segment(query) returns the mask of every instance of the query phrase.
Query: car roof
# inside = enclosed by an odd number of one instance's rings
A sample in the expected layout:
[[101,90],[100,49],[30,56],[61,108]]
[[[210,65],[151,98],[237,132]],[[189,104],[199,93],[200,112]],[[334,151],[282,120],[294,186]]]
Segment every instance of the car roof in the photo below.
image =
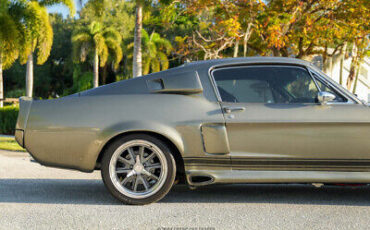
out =
[[209,67],[209,68],[225,65],[254,64],[252,63],[264,64],[262,63],[271,64],[292,64],[309,66],[313,66],[313,64],[307,61],[299,59],[294,58],[280,57],[263,57],[260,56],[256,57],[249,57],[231,58],[217,59],[188,62],[182,65],[182,67],[202,68],[206,68]]

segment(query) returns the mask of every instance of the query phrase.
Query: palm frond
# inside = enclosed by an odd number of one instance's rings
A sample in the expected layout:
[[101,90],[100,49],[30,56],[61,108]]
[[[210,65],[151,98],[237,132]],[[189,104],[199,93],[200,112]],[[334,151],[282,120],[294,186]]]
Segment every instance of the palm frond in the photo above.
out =
[[110,38],[118,42],[121,42],[122,38],[119,32],[113,28],[108,28],[104,30],[103,35],[106,38]]
[[2,54],[3,68],[4,70],[10,68],[14,62],[19,56],[19,52],[18,49],[13,49],[15,50],[9,51],[7,52]]
[[[0,38],[1,42],[0,47],[4,45],[9,46],[11,46],[8,48],[16,47],[18,42],[17,42],[19,35],[20,37],[19,31],[16,24],[10,15],[6,14],[0,14]],[[4,44],[5,41],[8,44]]]
[[[72,37],[72,39],[75,61],[84,61],[87,55],[85,54],[96,50],[98,54],[99,58],[99,63],[101,67],[105,66],[108,60],[110,54],[113,56],[114,68],[118,68],[119,63],[123,57],[121,43],[122,38],[118,31],[111,27],[106,28],[99,22],[93,21],[84,29],[83,27],[79,27],[74,30]],[[89,48],[89,52],[85,50]],[[76,57],[79,56],[79,58]]]
[[4,70],[5,69],[9,68],[18,57],[19,55],[19,48],[21,45],[21,32],[18,27],[16,22],[13,19],[8,13],[9,12],[0,12],[0,54],[2,58],[3,66]]
[[170,54],[170,53],[173,49],[172,45],[169,40],[168,40],[164,38],[159,38],[155,40],[156,45],[158,48],[159,49],[163,51],[168,55]]
[[160,36],[158,33],[154,32],[150,35],[152,41],[154,42],[162,38]]
[[85,62],[88,55],[92,46],[90,42],[74,42],[72,45],[72,53],[73,61],[77,63],[81,61],[81,62]]
[[142,43],[144,47],[150,42],[150,38],[147,32],[145,32],[147,31],[143,29],[142,32]]
[[35,1],[28,1],[25,10],[24,15],[23,22],[25,29],[24,37],[25,45],[21,53],[21,57],[20,59],[22,63],[26,62],[28,56],[35,51],[37,47],[37,64],[43,64],[47,59],[50,54],[51,49],[53,40],[53,34],[52,27],[50,23],[48,13],[46,8],[40,5]]
[[41,65],[41,64],[45,63],[50,54],[51,49],[53,41],[53,32],[51,24],[49,20],[49,16],[46,8],[40,8],[41,14],[40,13],[41,18],[40,23],[40,25],[41,23],[39,36],[37,40],[37,64]]
[[79,25],[77,26],[73,29],[72,36],[76,34],[84,33],[89,34],[90,34],[90,31],[88,27]]
[[144,75],[148,74],[150,70],[150,66],[151,62],[150,58],[146,57],[147,58],[143,58],[143,67],[142,65],[143,69],[143,73]]
[[113,60],[114,58],[114,68],[117,69],[120,61],[122,60],[122,55],[123,57],[122,50],[120,44],[120,42],[118,42],[110,38],[107,38],[106,41],[107,46],[109,49],[114,55]]
[[[31,45],[26,45],[22,51],[20,51],[19,56],[19,60],[22,65],[26,63],[28,59],[29,54],[33,53],[32,52],[32,48]],[[27,44],[29,44],[28,42]]]
[[93,38],[94,40],[95,48],[97,49],[100,60],[100,66],[103,67],[104,67],[108,58],[108,48],[105,42],[105,38],[103,37],[101,33],[96,33]]
[[127,48],[123,49],[127,52],[130,50],[132,50],[134,46],[134,42],[129,43],[127,46],[124,46]]
[[91,34],[94,35],[100,32],[101,32],[101,31],[103,27],[104,26],[100,25],[102,24],[96,21],[94,21],[88,26]]
[[107,46],[105,44],[102,48],[101,46],[101,51],[99,53],[100,63],[100,67],[104,67],[108,59],[109,54],[109,50]]
[[166,54],[162,52],[158,52],[157,54],[158,58],[159,61],[161,66],[161,70],[165,70],[169,68],[169,61]]
[[83,62],[86,61],[81,59],[84,59],[80,56],[81,54],[81,50],[83,43],[81,42],[76,42],[76,41],[72,43],[72,56],[73,62],[78,63],[81,61]]
[[150,62],[152,72],[159,72],[160,70],[160,63],[158,59],[156,58],[155,58],[151,60],[151,64]]
[[104,46],[106,46],[104,36],[103,38],[102,34],[98,33],[96,34],[94,34],[93,37],[94,44],[99,53],[101,52]]
[[146,50],[144,51],[144,55],[151,56],[149,57],[155,58],[157,54],[157,48],[154,43],[150,42],[152,43],[147,44]]
[[75,42],[91,42],[92,38],[91,35],[85,32],[80,32],[82,33],[77,33],[73,34],[71,39],[72,43]]
[[170,53],[173,48],[171,44],[167,39],[160,37],[159,33],[152,32],[149,36],[145,30],[143,30],[143,38],[147,38],[143,40],[143,60],[144,60],[151,63],[143,63],[150,66],[150,68],[145,69],[149,72],[142,72],[145,74],[149,73],[150,71],[153,72],[159,72],[157,71],[168,69],[169,65],[169,62],[167,57]]
[[51,6],[59,4],[63,4],[64,5],[69,9],[70,17],[72,17],[74,16],[76,11],[75,12],[75,8],[74,1],[72,0],[42,0],[38,3],[42,6]]

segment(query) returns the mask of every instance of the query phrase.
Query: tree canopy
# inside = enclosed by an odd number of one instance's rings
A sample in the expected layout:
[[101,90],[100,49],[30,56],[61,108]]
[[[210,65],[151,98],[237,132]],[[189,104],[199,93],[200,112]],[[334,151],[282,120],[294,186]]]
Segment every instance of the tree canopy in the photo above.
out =
[[[25,86],[17,81],[25,70],[19,63],[23,63],[29,53],[34,51],[37,55],[37,62],[45,65],[35,68],[36,75],[42,75],[43,83],[35,78],[37,96],[48,97],[73,92],[93,86],[82,82],[92,81],[94,71],[102,76],[100,82],[102,84],[113,82],[117,80],[131,78],[133,74],[133,48],[136,11],[139,3],[143,7],[142,18],[141,50],[143,73],[150,73],[180,65],[185,61],[219,58],[262,55],[263,56],[279,56],[309,59],[315,54],[322,57],[324,71],[330,73],[331,64],[334,57],[351,60],[351,67],[347,82],[341,82],[352,89],[359,71],[359,66],[365,55],[369,55],[370,15],[370,2],[366,0],[220,0],[170,0],[148,1],[94,0],[87,1],[76,18],[64,18],[49,14],[44,6],[61,2],[70,7],[70,14],[73,15],[72,0],[48,0],[38,1],[16,0],[0,0],[2,6],[0,14],[0,39],[8,42],[1,42],[0,51],[4,63],[7,68],[18,58],[13,67],[4,72],[6,90],[6,94],[15,95]],[[94,66],[95,50],[99,53],[99,67]],[[26,15],[34,20],[25,21],[18,15]],[[28,14],[16,13],[24,9]],[[14,50],[8,47],[19,47]],[[15,39],[24,37],[24,40]]]

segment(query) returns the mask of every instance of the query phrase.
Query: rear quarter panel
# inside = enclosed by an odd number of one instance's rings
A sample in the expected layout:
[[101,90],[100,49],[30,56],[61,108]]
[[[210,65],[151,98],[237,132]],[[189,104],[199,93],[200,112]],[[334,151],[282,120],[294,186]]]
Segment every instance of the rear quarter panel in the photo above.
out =
[[205,121],[212,123],[223,123],[223,116],[219,104],[205,99],[202,94],[192,95],[158,94],[138,94],[134,95],[110,95],[75,97],[67,97],[55,100],[33,101],[24,138],[27,150],[34,156],[36,160],[45,165],[77,169],[83,171],[90,171],[94,169],[97,157],[106,142],[118,134],[131,131],[151,131],[161,134],[171,140],[177,147],[183,156],[187,156],[204,153],[200,129],[201,124]]

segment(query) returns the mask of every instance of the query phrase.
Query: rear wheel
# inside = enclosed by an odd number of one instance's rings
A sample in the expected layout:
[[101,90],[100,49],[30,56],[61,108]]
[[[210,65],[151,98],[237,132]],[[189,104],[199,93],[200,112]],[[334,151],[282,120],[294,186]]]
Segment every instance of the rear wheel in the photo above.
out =
[[122,138],[112,143],[107,149],[102,159],[102,164],[101,171],[103,180],[106,186],[113,196],[126,204],[131,204],[142,205],[158,201],[166,195],[173,185],[176,173],[176,166],[175,161],[169,149],[165,143],[158,139],[146,134],[134,134]]

